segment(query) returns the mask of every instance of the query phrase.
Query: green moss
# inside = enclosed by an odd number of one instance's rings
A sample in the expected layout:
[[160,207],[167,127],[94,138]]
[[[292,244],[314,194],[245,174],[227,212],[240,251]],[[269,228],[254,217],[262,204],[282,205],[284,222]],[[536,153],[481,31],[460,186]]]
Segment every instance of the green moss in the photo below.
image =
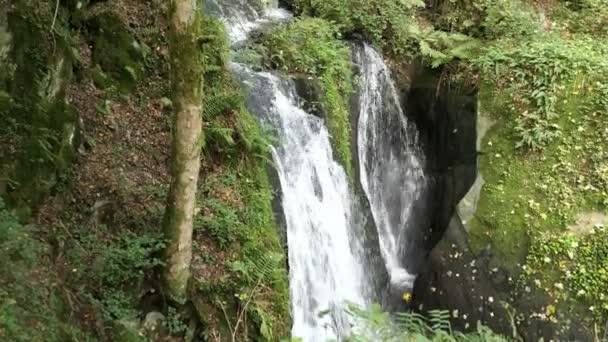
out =
[[[555,95],[556,124],[559,134],[538,153],[516,145],[521,136],[516,118],[523,112],[522,103],[515,101],[518,97],[508,89],[498,90],[494,84],[488,83],[483,86],[480,95],[483,111],[490,114],[497,123],[486,136],[481,146],[480,170],[486,182],[481,194],[477,212],[471,223],[470,237],[473,249],[478,252],[487,246],[491,247],[493,267],[506,267],[512,274],[514,279],[520,279],[520,284],[529,284],[530,279],[541,279],[544,291],[567,306],[574,307],[583,297],[591,304],[602,303],[601,294],[593,284],[604,281],[602,271],[595,273],[590,280],[581,280],[581,277],[566,275],[579,273],[581,267],[603,269],[605,261],[599,248],[605,241],[592,246],[591,242],[597,238],[577,240],[580,246],[589,245],[588,249],[576,249],[580,255],[580,262],[569,263],[573,249],[563,244],[572,242],[564,232],[579,214],[588,211],[606,212],[608,205],[607,199],[608,189],[602,172],[608,152],[608,146],[604,143],[608,117],[601,114],[597,99],[601,84],[592,81],[597,75],[581,75],[561,84]],[[581,290],[585,290],[586,296],[576,295]],[[597,304],[595,312],[604,310]]]
[[103,71],[117,81],[120,86],[121,90],[128,91],[134,88],[138,81],[142,79],[144,75],[143,57],[143,51],[140,44],[123,21],[115,14],[111,12],[103,12],[88,20],[87,25],[94,33],[93,44],[93,63],[99,65]]
[[331,23],[322,19],[304,18],[287,25],[280,26],[269,32],[264,42],[268,58],[274,66],[286,72],[309,75],[319,79],[322,90],[322,105],[326,115],[326,122],[336,159],[341,163],[351,182],[354,173],[351,157],[349,114],[347,104],[353,88],[352,81],[352,74],[349,50],[340,37],[337,27]]
[[[215,171],[206,178],[199,192],[199,205],[204,215],[199,217],[195,222],[196,235],[202,234],[214,240],[213,244],[222,251],[221,255],[227,255],[221,262],[210,256],[199,261],[207,267],[216,267],[224,271],[213,279],[195,278],[196,290],[193,295],[200,305],[211,306],[223,319],[213,325],[215,329],[227,328],[226,318],[234,328],[236,320],[248,298],[253,298],[246,312],[253,324],[250,337],[257,336],[266,341],[275,341],[289,334],[289,300],[287,274],[284,257],[271,205],[272,194],[265,169],[261,160],[242,160],[223,160],[221,171]],[[238,336],[245,333],[239,329]],[[227,319],[221,312],[226,311]]]

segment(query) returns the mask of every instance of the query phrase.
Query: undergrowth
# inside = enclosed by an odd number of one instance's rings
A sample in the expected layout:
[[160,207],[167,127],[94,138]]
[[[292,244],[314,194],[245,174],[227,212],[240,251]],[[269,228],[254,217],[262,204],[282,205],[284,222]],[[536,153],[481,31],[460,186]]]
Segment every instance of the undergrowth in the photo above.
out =
[[372,1],[364,0],[300,0],[295,2],[299,14],[322,18],[333,24],[331,26],[346,36],[357,34],[362,34],[365,38],[384,50],[387,55],[397,58],[420,56],[432,67],[437,67],[457,59],[467,58],[479,43],[467,35],[456,32],[436,30],[430,22],[422,20],[420,15],[425,6],[424,0],[392,0],[386,1],[376,0]]
[[[604,226],[597,226],[590,234],[582,236],[569,232],[556,235],[546,234],[536,237],[537,242],[532,247],[525,266],[527,278],[533,279],[536,286],[542,288],[555,299],[584,303],[586,312],[601,322],[608,319],[608,293],[606,293],[606,284],[608,284],[608,233]],[[551,319],[557,319],[555,310],[553,310]]]
[[32,237],[36,232],[29,227],[21,225],[13,215],[5,207],[0,198],[0,256],[2,262],[0,266],[0,340],[7,341],[58,341],[88,341],[91,337],[80,329],[72,320],[69,313],[68,303],[55,275],[43,265],[48,262],[50,249],[48,245],[36,240]]
[[206,95],[203,112],[204,122],[204,176],[199,187],[198,196],[199,215],[195,217],[195,251],[200,257],[195,258],[194,293],[199,309],[202,304],[207,312],[212,307],[213,317],[205,319],[209,312],[200,313],[207,326],[205,334],[208,338],[224,338],[235,341],[252,340],[276,341],[288,334],[289,325],[288,288],[283,249],[278,238],[278,230],[271,205],[273,195],[266,171],[271,141],[245,107],[244,98],[233,80],[227,67],[228,46],[222,24],[216,20],[210,20],[207,25],[208,35],[216,37],[214,47],[206,51]]
[[574,232],[574,227],[586,213],[605,213],[608,207],[608,189],[606,185],[606,174],[608,119],[606,88],[608,44],[600,28],[580,21],[603,22],[603,10],[597,9],[597,16],[580,17],[580,13],[593,7],[594,1],[556,2],[552,7],[543,9],[545,18],[533,6],[523,7],[510,24],[500,28],[509,33],[501,32],[480,49],[471,64],[482,79],[480,96],[483,114],[490,117],[495,123],[481,146],[480,168],[486,183],[482,191],[477,212],[472,222],[471,239],[475,252],[488,248],[492,254],[492,265],[509,270],[519,291],[530,291],[530,287],[537,287],[553,299],[542,317],[556,322],[559,315],[569,310],[581,310],[602,326],[607,317],[604,284],[606,234],[602,232]]
[[438,310],[430,311],[427,317],[415,313],[403,312],[392,315],[383,311],[379,305],[374,305],[368,309],[364,309],[351,305],[348,310],[350,316],[365,325],[364,332],[354,334],[348,341],[358,342],[385,341],[389,342],[396,341],[435,341],[450,342],[454,341],[469,342],[505,342],[510,340],[494,333],[488,328],[478,323],[477,329],[472,332],[466,334],[453,330],[450,323],[450,312]]

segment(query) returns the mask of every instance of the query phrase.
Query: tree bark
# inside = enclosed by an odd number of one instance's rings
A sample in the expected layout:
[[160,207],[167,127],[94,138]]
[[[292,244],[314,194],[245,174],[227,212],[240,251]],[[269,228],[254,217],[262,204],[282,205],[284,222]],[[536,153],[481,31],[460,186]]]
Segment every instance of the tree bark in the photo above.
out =
[[202,52],[198,43],[201,31],[201,19],[202,13],[197,0],[173,0],[170,21],[170,44],[171,68],[174,114],[172,131],[171,182],[164,222],[164,230],[168,240],[166,250],[165,289],[169,298],[177,302],[183,303],[187,295],[187,286],[190,275],[190,265],[192,257],[192,232],[201,152],[203,77],[203,61]]

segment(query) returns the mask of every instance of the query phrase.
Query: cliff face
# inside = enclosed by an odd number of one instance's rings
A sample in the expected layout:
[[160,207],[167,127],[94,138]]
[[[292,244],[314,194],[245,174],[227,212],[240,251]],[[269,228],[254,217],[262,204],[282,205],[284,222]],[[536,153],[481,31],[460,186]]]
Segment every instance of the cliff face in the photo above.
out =
[[[6,53],[3,62],[5,71],[0,82],[0,93],[3,98],[0,110],[3,134],[0,175],[0,194],[7,199],[10,205],[20,208],[23,214],[27,216],[30,208],[40,204],[44,197],[57,182],[57,175],[69,166],[73,154],[73,150],[78,141],[78,115],[74,109],[67,101],[66,94],[67,86],[72,80],[75,57],[71,49],[68,36],[54,33],[66,29],[63,15],[53,22],[53,14],[49,8],[27,1],[19,1],[3,7],[3,28],[6,39]],[[48,30],[55,24],[54,31]]]

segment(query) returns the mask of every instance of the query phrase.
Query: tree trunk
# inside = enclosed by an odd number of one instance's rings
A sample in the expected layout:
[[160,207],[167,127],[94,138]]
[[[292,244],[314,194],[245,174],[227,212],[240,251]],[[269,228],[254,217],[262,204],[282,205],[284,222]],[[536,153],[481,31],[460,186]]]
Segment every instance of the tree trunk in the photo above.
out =
[[170,21],[170,47],[174,118],[172,130],[172,139],[171,182],[164,222],[164,228],[168,243],[166,250],[165,287],[169,298],[178,302],[184,302],[186,298],[187,285],[190,275],[190,265],[192,257],[192,238],[193,220],[196,201],[196,194],[200,164],[202,124],[203,68],[202,53],[198,42],[201,30],[201,19],[202,13],[197,0],[173,0]]

